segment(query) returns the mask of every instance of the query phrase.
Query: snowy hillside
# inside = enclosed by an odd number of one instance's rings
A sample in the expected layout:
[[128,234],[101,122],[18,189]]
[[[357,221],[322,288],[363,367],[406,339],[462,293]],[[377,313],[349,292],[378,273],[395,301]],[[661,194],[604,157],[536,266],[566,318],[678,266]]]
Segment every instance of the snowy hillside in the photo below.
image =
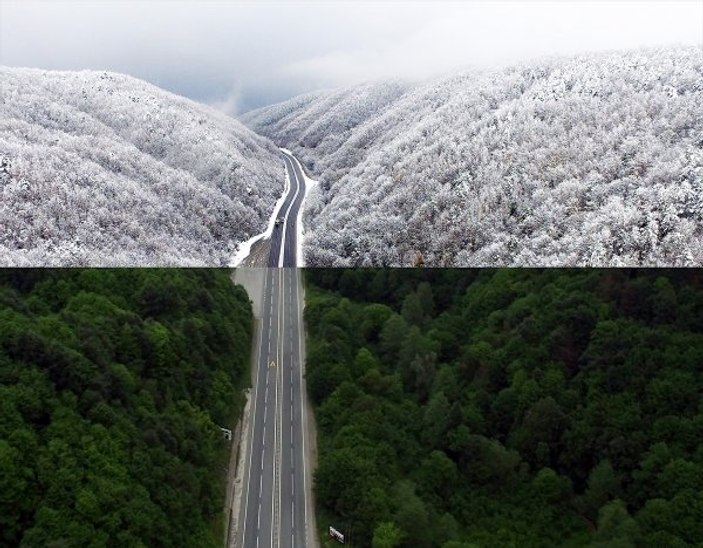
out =
[[319,173],[325,172],[327,177],[339,178],[345,170],[364,159],[364,149],[354,146],[354,138],[364,123],[373,120],[407,91],[408,85],[394,81],[358,85],[347,89],[317,92],[299,96],[284,102],[241,115],[241,120],[258,133],[282,143],[293,146],[301,161]]
[[0,238],[0,265],[226,265],[238,244],[263,229],[284,183],[283,164],[273,144],[221,113],[131,77],[105,72],[58,72],[0,67]]
[[[419,86],[364,109],[364,96],[352,89],[259,110],[246,116],[245,123],[301,156],[322,183],[307,203],[312,229],[306,241],[306,260],[309,265],[607,265],[703,265],[703,55],[700,47],[611,53],[547,60],[494,72],[462,74]],[[345,130],[348,108],[361,123]],[[327,102],[319,127],[310,122]],[[329,104],[333,96],[349,96],[348,103]],[[326,118],[338,120],[337,126],[322,121]]]

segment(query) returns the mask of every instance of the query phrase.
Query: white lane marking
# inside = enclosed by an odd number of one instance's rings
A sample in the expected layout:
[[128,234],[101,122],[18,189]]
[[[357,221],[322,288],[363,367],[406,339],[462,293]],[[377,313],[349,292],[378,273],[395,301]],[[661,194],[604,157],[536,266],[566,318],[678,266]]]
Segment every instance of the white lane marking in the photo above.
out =
[[[280,482],[280,478],[282,465],[282,454],[281,449],[283,445],[283,405],[278,403],[278,391],[279,383],[276,384],[277,408],[279,412],[277,427],[279,435],[277,454],[278,462],[278,514],[278,521],[277,542],[280,547],[281,535],[281,530],[282,524],[280,518],[282,491]],[[279,304],[281,305],[281,325],[279,333],[283,333],[285,325],[285,271],[282,271],[280,275],[281,286],[280,284]],[[283,351],[284,340],[280,337],[281,349],[281,360],[282,366],[285,358]],[[283,375],[280,375],[280,383],[281,393],[283,393]]]

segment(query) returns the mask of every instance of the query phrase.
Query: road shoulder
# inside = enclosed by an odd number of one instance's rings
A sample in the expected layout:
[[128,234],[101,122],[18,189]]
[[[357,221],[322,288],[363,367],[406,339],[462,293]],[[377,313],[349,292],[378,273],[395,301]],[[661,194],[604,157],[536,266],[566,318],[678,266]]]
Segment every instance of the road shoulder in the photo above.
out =
[[299,269],[300,275],[298,281],[302,299],[302,305],[300,312],[299,324],[301,328],[301,334],[300,349],[302,357],[301,363],[303,383],[301,387],[305,412],[305,422],[303,426],[305,430],[306,452],[305,458],[309,464],[308,473],[310,499],[307,529],[312,548],[320,548],[320,540],[318,536],[315,508],[315,495],[313,485],[314,472],[317,465],[317,436],[314,410],[309,400],[305,376],[307,359],[306,346],[307,342],[304,315],[306,296],[303,270]]

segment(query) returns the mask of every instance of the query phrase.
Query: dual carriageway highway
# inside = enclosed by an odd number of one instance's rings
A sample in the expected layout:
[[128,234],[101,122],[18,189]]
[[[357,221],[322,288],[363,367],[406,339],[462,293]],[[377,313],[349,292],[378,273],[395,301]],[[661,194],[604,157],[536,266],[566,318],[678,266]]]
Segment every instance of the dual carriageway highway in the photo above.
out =
[[243,482],[238,530],[229,545],[248,548],[303,548],[315,545],[314,519],[312,506],[310,469],[308,461],[307,418],[304,377],[303,290],[301,271],[296,266],[297,218],[305,193],[305,183],[301,168],[293,157],[284,152],[283,157],[290,180],[289,189],[277,216],[282,222],[274,224],[268,267],[260,271],[264,277],[261,301],[261,311],[254,359],[253,382],[247,447],[242,447],[245,452]]

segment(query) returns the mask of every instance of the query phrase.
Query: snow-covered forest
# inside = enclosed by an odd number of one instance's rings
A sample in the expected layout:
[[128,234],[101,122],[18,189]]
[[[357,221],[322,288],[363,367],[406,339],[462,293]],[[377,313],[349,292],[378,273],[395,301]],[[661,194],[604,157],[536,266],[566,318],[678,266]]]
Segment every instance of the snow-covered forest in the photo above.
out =
[[595,54],[542,60],[492,72],[469,72],[410,87],[397,83],[381,83],[311,94],[243,115],[242,120],[256,131],[295,151],[321,182],[307,201],[306,263],[311,266],[424,265],[433,266],[545,265],[703,265],[703,51],[699,46]]
[[263,230],[284,183],[284,167],[273,144],[218,111],[170,93],[135,78],[107,72],[60,72],[0,67],[0,263],[4,266],[27,265],[227,265],[238,243]]

